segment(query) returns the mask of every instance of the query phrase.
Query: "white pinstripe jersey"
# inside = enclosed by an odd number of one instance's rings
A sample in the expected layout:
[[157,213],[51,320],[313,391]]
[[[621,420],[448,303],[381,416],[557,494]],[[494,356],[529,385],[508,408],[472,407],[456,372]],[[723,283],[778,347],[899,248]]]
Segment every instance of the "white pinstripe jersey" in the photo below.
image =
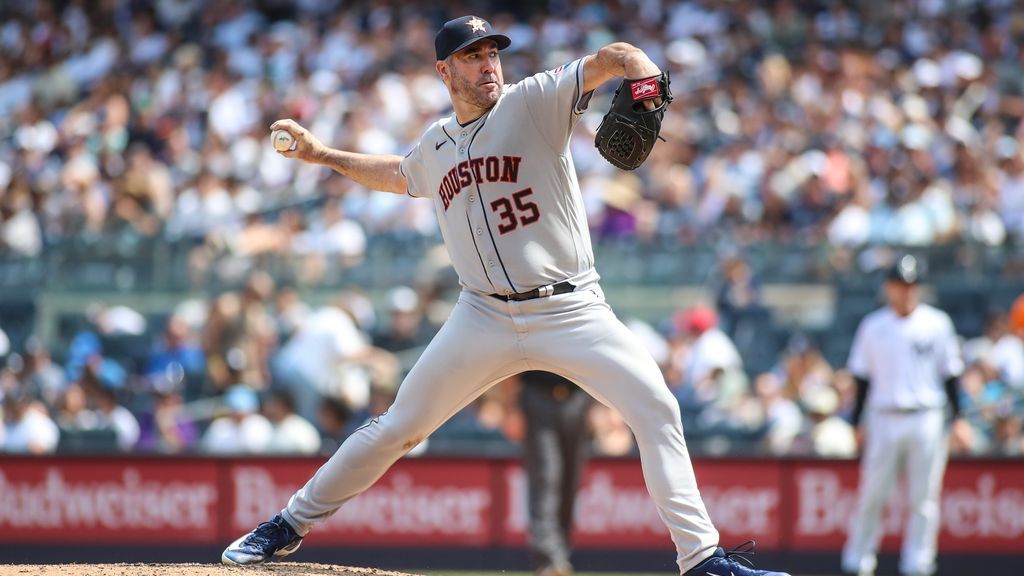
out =
[[412,197],[432,197],[444,240],[463,287],[485,293],[523,292],[578,276],[593,269],[594,259],[587,222],[569,145],[570,134],[588,103],[590,94],[583,94],[583,60],[577,60],[554,70],[540,73],[504,87],[502,96],[486,114],[462,127],[452,115],[431,125],[400,165]]
[[964,371],[957,338],[952,321],[946,313],[927,304],[917,305],[910,315],[904,318],[899,316],[888,306],[868,314],[859,326],[849,357],[848,367],[853,374],[871,381],[865,406],[876,409],[913,409],[942,407],[948,402],[943,382],[948,378],[958,376]]

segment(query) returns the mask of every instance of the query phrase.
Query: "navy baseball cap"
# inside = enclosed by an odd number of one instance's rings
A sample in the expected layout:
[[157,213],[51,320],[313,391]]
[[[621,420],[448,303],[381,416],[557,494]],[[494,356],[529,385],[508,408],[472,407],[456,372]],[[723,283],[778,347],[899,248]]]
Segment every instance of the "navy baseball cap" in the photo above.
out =
[[920,282],[923,271],[921,266],[916,258],[911,255],[903,255],[897,259],[896,263],[889,269],[887,276],[887,280],[899,282],[906,284],[916,284]]
[[495,41],[499,50],[503,50],[511,44],[511,40],[506,36],[494,32],[490,23],[483,19],[476,16],[464,16],[447,21],[435,37],[435,49],[437,60],[443,60],[453,53],[458,51],[481,39],[490,38]]

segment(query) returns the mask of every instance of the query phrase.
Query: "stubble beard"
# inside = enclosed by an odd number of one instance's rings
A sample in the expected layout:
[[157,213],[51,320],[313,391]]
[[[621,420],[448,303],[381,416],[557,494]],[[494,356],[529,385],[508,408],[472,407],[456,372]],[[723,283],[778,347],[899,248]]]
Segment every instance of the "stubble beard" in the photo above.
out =
[[498,99],[502,95],[503,87],[501,82],[495,74],[495,81],[497,85],[497,89],[494,93],[484,89],[484,87],[471,83],[468,78],[456,72],[455,68],[451,66],[452,91],[455,96],[472,105],[484,109],[488,109],[494,106]]

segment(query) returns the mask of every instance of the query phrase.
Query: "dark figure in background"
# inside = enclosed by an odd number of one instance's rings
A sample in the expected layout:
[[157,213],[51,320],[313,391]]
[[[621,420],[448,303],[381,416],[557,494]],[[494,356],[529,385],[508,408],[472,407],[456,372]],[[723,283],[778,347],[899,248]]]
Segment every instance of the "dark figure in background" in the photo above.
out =
[[716,307],[720,317],[722,329],[734,339],[738,324],[749,313],[763,309],[762,289],[760,279],[743,257],[737,253],[729,252],[721,256],[719,266],[719,277],[716,281]]
[[526,422],[526,430],[523,452],[528,480],[529,537],[528,542],[532,560],[538,576],[567,576],[573,572],[569,561],[575,496],[587,458],[587,447],[589,436],[586,426],[586,417],[592,400],[590,396],[567,379],[552,373],[540,371],[528,371],[520,375],[522,386],[520,402]]

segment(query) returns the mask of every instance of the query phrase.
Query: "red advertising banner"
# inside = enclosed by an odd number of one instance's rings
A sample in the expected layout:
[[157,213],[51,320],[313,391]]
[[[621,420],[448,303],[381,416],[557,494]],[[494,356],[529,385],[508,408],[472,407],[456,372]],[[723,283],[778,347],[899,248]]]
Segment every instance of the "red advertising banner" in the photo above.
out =
[[[1024,546],[1024,463],[955,461],[947,468],[941,500],[940,550],[947,552],[973,552],[1019,550]],[[842,547],[850,521],[856,508],[858,471],[856,462],[830,462],[817,464],[810,462],[793,467],[794,507],[791,548],[801,550],[837,550]],[[881,547],[886,550],[898,550],[901,536],[907,520],[907,500],[903,486],[898,485],[883,514],[884,538]]]
[[90,542],[159,543],[171,542],[206,543],[218,538],[217,505],[218,492],[217,465],[214,461],[170,461],[82,459],[20,459],[0,461],[0,541],[52,543],[57,542],[82,543]]
[[777,549],[781,547],[784,531],[782,517],[785,503],[781,488],[784,469],[778,461],[764,460],[721,460],[698,461],[694,463],[699,488],[709,514],[719,531],[721,542],[729,547],[753,538],[761,549]]
[[[604,461],[597,465],[593,463],[586,468],[581,487],[577,494],[574,527],[574,546],[578,548],[671,548],[668,532],[647,492],[639,461]],[[511,461],[504,467],[503,484],[507,505],[501,544],[507,546],[520,546],[524,544],[527,524],[527,483],[524,468],[516,461]]]
[[[613,548],[618,549],[664,549],[672,547],[668,531],[647,491],[639,461],[634,460],[593,461],[587,467],[577,498],[574,523],[574,547],[581,549]],[[697,471],[701,493],[709,514],[720,532],[723,542],[740,542],[752,537],[764,548],[777,548],[779,544],[780,500],[778,488],[780,472],[778,463],[767,461],[705,461],[698,464]],[[519,462],[509,462],[503,474],[507,504],[502,545],[519,546],[524,544],[527,524],[527,490],[525,473]]]
[[[314,459],[278,459],[44,458],[0,457],[0,541],[29,543],[204,544],[229,541],[277,513],[322,463]],[[527,499],[525,475],[519,460],[403,459],[367,491],[346,503],[337,514],[318,525],[306,541],[309,546],[450,547],[521,547],[525,542]],[[753,538],[761,549],[837,552],[841,547],[856,503],[857,463],[850,461],[778,460],[720,460],[695,461],[696,475],[705,504],[726,546]],[[945,552],[985,553],[1024,549],[1024,461],[953,461],[946,472],[939,548]],[[670,550],[669,535],[646,489],[638,460],[597,460],[590,462],[577,498],[574,546],[580,549]],[[899,489],[884,516],[884,549],[896,550],[906,517],[906,498]]]
[[[494,540],[492,472],[493,464],[486,460],[429,460],[405,459],[397,464],[367,491],[346,503],[337,513],[318,525],[304,544],[308,546],[325,545],[477,546],[490,545]],[[316,469],[308,460],[251,460],[237,462],[230,467],[228,496],[233,503],[230,526],[231,532],[241,534],[277,513],[287,504],[289,497],[307,481]]]

